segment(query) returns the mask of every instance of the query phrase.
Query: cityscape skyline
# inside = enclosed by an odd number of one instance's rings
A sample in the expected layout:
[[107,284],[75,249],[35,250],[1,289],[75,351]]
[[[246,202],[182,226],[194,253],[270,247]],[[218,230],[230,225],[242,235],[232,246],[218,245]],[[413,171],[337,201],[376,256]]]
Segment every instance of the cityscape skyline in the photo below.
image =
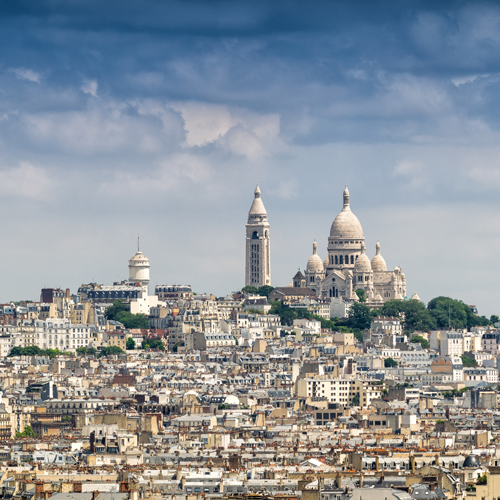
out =
[[223,295],[244,285],[245,223],[256,182],[260,185],[272,228],[272,286],[287,286],[297,268],[305,268],[314,238],[321,258],[326,257],[326,233],[341,206],[339,198],[346,181],[350,187],[353,209],[365,229],[367,256],[373,257],[378,239],[390,270],[401,264],[408,279],[408,297],[417,292],[424,302],[443,294],[477,306],[481,315],[498,314],[494,263],[500,246],[499,176],[498,61],[500,9],[497,3],[407,2],[404,7],[381,2],[353,2],[348,5],[318,2],[306,6],[299,3],[238,2],[144,3],[140,7],[126,0],[103,5],[91,0],[77,5],[23,1],[14,6],[0,6],[0,139],[0,197],[4,242],[0,254],[4,267],[0,302],[37,298],[41,286],[59,286],[75,290],[83,281],[109,283],[126,278],[126,262],[134,252],[136,235],[141,233],[141,247],[151,261],[151,284],[187,283],[196,291]]

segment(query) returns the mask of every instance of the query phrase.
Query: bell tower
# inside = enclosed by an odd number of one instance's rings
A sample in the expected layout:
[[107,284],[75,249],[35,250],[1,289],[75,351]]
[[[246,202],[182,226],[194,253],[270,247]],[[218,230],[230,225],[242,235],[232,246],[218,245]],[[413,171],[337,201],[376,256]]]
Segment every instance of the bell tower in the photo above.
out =
[[270,259],[270,227],[267,216],[267,213],[261,198],[261,192],[257,184],[254,194],[254,199],[248,215],[248,220],[246,226],[246,248],[245,271],[245,286],[251,286],[258,287],[271,284]]

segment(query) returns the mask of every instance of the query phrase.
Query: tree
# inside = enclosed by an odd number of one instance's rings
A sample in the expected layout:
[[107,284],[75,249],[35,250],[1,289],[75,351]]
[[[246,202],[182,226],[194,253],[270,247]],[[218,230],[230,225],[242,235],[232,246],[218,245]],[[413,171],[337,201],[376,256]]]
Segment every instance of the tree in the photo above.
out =
[[427,307],[431,315],[435,319],[437,328],[446,328],[450,325],[453,329],[466,328],[470,322],[473,322],[472,318],[473,314],[469,306],[458,300],[455,300],[448,297],[440,296],[433,299],[429,302]]
[[147,317],[143,314],[132,314],[128,311],[124,311],[119,313],[116,317],[116,321],[117,321],[123,324],[125,328],[130,329],[149,329],[149,323]]
[[24,347],[14,346],[10,351],[8,357],[21,356],[31,356],[42,355],[43,353],[41,349],[37,346],[32,346]]
[[421,336],[417,335],[416,335],[411,338],[410,343],[421,343],[419,344],[423,347],[422,348],[426,349],[430,347],[429,343],[426,339]]
[[360,398],[359,394],[355,394],[352,399],[351,407],[352,406],[359,406],[360,404]]
[[487,475],[485,474],[481,476],[477,479],[476,485],[486,485],[487,483]]
[[23,432],[16,431],[15,434],[15,438],[17,439],[29,437],[36,437],[36,435],[32,429],[31,426],[26,426],[23,431]]
[[402,320],[404,318],[405,306],[405,302],[400,300],[395,299],[391,299],[384,303],[382,310],[382,315],[388,317],[398,317]]
[[421,301],[417,300],[411,300],[403,302],[404,320],[405,328],[408,330],[415,330],[428,331],[435,328],[436,324],[434,319]]
[[398,365],[398,364],[393,358],[389,357],[384,360],[384,364],[385,368],[390,368],[399,366]]
[[134,350],[136,345],[135,341],[132,337],[128,337],[126,344],[126,349],[129,350]]
[[152,339],[150,338],[143,341],[141,347],[144,349],[149,349],[149,348],[153,349],[157,349],[162,351],[166,350],[162,341],[158,339]]
[[274,290],[274,287],[273,287],[269,285],[264,285],[260,287],[259,287],[257,291],[259,296],[264,296],[268,297],[270,293]]
[[126,304],[121,300],[116,300],[118,301],[113,302],[113,304],[106,309],[104,314],[107,320],[116,320],[117,315],[122,312],[126,312],[129,311],[129,306]]
[[134,314],[130,313],[129,306],[121,300],[116,300],[113,305],[107,308],[105,312],[105,317],[109,320],[117,321],[123,324],[125,328],[144,329],[149,328],[149,323],[147,317],[142,314]]
[[58,349],[52,349],[42,350],[37,346],[28,346],[23,348],[17,346],[11,349],[8,355],[9,357],[18,356],[47,356],[51,359],[59,355],[72,356],[74,353],[61,351]]
[[359,289],[354,293],[356,293],[361,303],[365,303],[366,301],[366,297],[365,292],[363,289]]
[[371,320],[374,315],[372,315],[372,312],[369,307],[363,304],[354,302],[351,306],[348,313],[348,318],[347,325],[354,328],[365,329],[370,327]]
[[252,295],[256,295],[258,294],[258,290],[256,287],[252,286],[246,286],[242,288],[242,292]]
[[461,357],[462,363],[464,367],[473,367],[477,366],[477,364],[476,360],[472,357],[466,356],[467,355],[462,355]]
[[100,353],[100,357],[105,357],[111,355],[123,354],[124,352],[122,349],[117,346],[108,346],[110,347],[105,347],[101,349]]
[[494,324],[500,322],[500,319],[498,315],[491,315],[490,320],[490,322]]

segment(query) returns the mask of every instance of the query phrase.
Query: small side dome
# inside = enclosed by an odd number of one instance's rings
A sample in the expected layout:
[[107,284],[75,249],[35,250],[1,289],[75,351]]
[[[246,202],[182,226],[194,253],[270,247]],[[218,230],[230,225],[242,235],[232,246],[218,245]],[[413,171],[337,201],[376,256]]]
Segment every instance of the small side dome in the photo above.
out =
[[306,269],[308,273],[319,273],[323,272],[324,268],[323,266],[323,262],[319,256],[317,254],[317,245],[315,241],[314,240],[313,247],[313,254],[309,259],[307,264]]
[[366,248],[364,244],[363,243],[361,253],[356,261],[355,268],[356,269],[354,269],[356,273],[368,273],[372,272],[372,269],[370,261],[365,252]]
[[480,463],[477,457],[477,456],[471,454],[467,456],[463,464],[463,467],[480,467]]
[[415,292],[411,298],[411,300],[416,300],[421,301],[421,300],[417,293]]
[[328,256],[324,259],[323,264],[325,271],[328,265],[329,265],[329,261]]
[[374,272],[383,272],[387,271],[387,266],[385,261],[383,257],[381,256],[380,251],[380,244],[377,240],[376,249],[376,254],[373,258],[371,262],[371,266]]

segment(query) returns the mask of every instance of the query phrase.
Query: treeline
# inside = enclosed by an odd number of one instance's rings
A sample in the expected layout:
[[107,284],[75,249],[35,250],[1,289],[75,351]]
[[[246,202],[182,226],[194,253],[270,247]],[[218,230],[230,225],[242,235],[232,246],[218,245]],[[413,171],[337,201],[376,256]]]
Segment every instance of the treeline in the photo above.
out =
[[427,306],[419,300],[389,300],[379,309],[371,309],[362,302],[353,303],[346,319],[335,319],[327,320],[302,309],[286,308],[279,302],[274,302],[269,313],[280,315],[282,325],[292,326],[294,319],[306,318],[320,320],[322,328],[355,333],[358,339],[362,338],[361,332],[365,329],[369,328],[372,320],[377,317],[397,317],[401,320],[403,328],[406,332],[421,331],[428,331],[441,328],[448,328],[448,324],[454,329],[461,329],[479,326],[488,326],[498,322],[498,316],[492,316],[488,319],[484,316],[476,316],[463,301],[441,296],[431,300]]
[[120,347],[116,346],[112,346],[104,347],[100,350],[96,350],[95,348],[91,347],[86,347],[82,346],[82,347],[77,348],[77,353],[80,355],[93,355],[99,357],[106,357],[112,355],[124,354],[124,351]]
[[36,346],[32,346],[22,347],[16,346],[11,349],[7,357],[24,356],[47,356],[51,359],[57,356],[61,355],[70,356],[75,355],[71,352],[60,351],[59,349],[49,349],[43,350]]
[[270,293],[274,290],[274,287],[273,287],[269,285],[264,285],[258,288],[253,286],[246,286],[242,288],[242,292],[247,293],[253,295],[264,296],[268,297]]
[[355,324],[348,321],[343,321],[339,319],[333,318],[329,320],[314,314],[303,308],[292,308],[284,307],[280,301],[271,302],[272,306],[268,314],[276,314],[280,316],[281,322],[282,325],[293,326],[293,319],[313,319],[321,322],[321,329],[330,329],[334,331],[339,331],[349,333],[354,333],[358,341],[362,341],[362,329]]

